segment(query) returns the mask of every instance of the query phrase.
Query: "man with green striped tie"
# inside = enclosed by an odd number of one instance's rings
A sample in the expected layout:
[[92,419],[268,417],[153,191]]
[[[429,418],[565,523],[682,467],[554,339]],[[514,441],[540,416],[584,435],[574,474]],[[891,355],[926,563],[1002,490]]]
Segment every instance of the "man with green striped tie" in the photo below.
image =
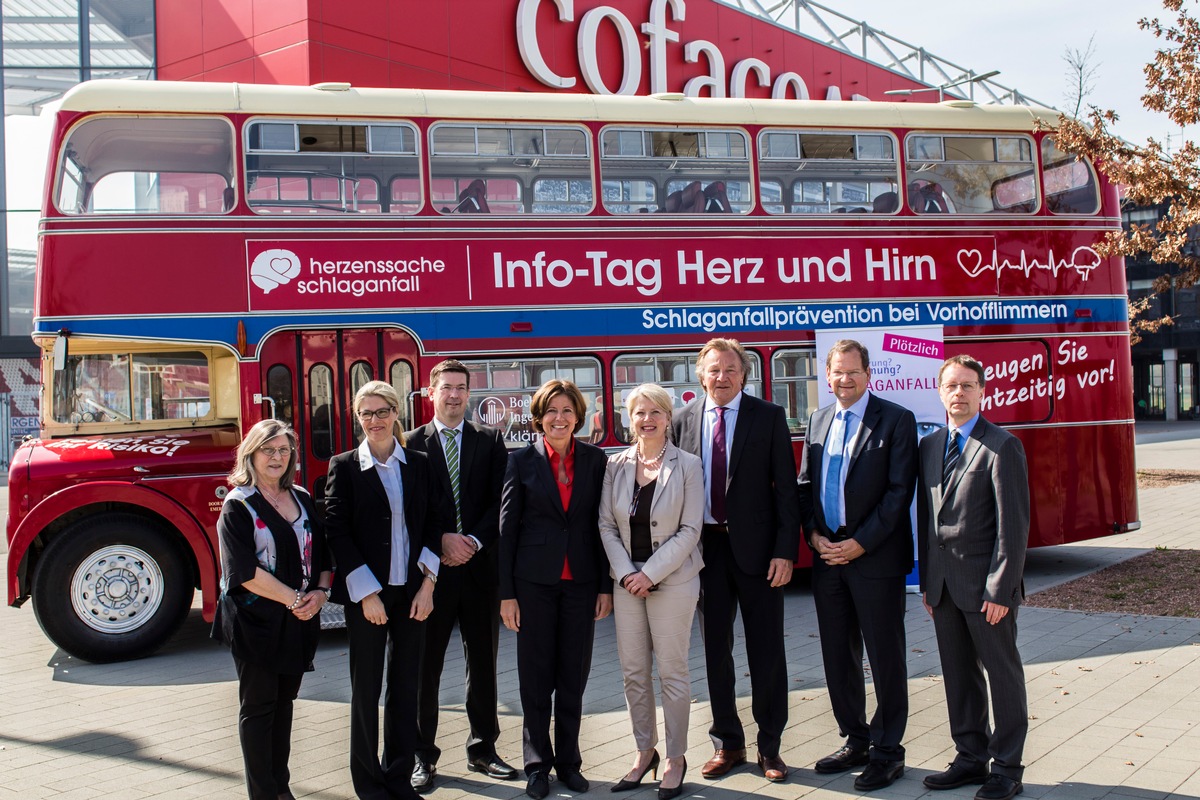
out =
[[442,561],[433,612],[424,624],[418,681],[418,738],[412,785],[421,794],[433,789],[440,749],[435,744],[440,707],[439,688],[446,650],[456,622],[464,645],[466,668],[466,709],[470,732],[466,744],[468,770],[501,780],[515,780],[518,772],[501,759],[494,749],[499,733],[496,669],[499,611],[496,545],[498,540],[500,497],[508,455],[501,432],[466,420],[469,405],[470,371],[462,362],[451,359],[437,364],[430,372],[428,393],[434,406],[434,420],[406,434],[408,448],[428,454],[433,473],[454,501],[457,531],[442,535]]

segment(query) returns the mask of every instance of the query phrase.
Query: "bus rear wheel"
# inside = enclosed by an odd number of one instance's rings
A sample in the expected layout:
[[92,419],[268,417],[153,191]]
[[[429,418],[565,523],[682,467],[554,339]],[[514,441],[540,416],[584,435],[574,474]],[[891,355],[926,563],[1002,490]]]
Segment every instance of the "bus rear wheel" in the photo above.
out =
[[46,635],[60,648],[79,659],[99,663],[131,659],[148,655],[167,641],[186,617],[193,591],[184,555],[166,530],[144,519],[125,513],[78,521],[53,538],[40,557],[33,579],[32,599],[35,616]]

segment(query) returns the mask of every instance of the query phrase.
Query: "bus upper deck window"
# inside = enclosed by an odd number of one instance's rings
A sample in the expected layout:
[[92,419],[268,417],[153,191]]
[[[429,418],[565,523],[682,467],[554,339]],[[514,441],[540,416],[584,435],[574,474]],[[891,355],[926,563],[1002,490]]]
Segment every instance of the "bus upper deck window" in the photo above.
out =
[[899,171],[895,141],[890,134],[871,132],[853,133],[768,129],[759,135],[760,201],[769,214],[894,213],[899,207],[897,189]]
[[217,118],[108,116],[88,119],[72,129],[62,151],[56,183],[55,205],[61,213],[74,215],[111,214],[203,215],[228,213],[234,207],[234,131],[227,120]]
[[577,127],[451,123],[439,123],[432,127],[430,133],[430,170],[433,206],[439,213],[449,215],[474,214],[509,215],[524,214],[575,215],[588,213],[593,207],[592,175],[589,136],[586,130]]
[[314,121],[254,121],[246,127],[246,154],[247,202],[254,213],[278,215],[377,214],[414,214],[421,209],[418,139],[415,127],[405,122],[349,123]]
[[603,193],[604,207],[610,214],[635,214],[655,212],[674,214],[745,214],[752,208],[748,138],[741,130],[710,130],[609,128],[601,133]]
[[1027,136],[949,135],[923,133],[910,135],[906,141],[907,205],[915,214],[1029,214],[1036,210],[1038,203],[1031,140]]
[[1095,214],[1099,209],[1099,197],[1095,172],[1090,162],[1059,150],[1051,136],[1047,135],[1041,142],[1042,174],[1047,206],[1052,214]]

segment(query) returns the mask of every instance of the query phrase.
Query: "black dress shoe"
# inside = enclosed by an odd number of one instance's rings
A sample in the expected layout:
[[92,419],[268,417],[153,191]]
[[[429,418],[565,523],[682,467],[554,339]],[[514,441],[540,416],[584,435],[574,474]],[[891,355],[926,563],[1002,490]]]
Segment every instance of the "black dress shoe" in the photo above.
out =
[[679,785],[675,787],[664,788],[660,785],[658,792],[658,800],[673,800],[681,795],[684,790],[687,768],[686,758],[685,757]]
[[657,779],[657,772],[660,762],[660,756],[656,748],[652,754],[645,767],[637,777],[636,779],[631,780],[627,778],[623,778],[617,783],[611,787],[610,791],[615,793],[629,791],[640,786],[647,773],[652,773],[652,779]]
[[951,763],[945,771],[928,775],[923,779],[923,783],[926,788],[933,790],[947,790],[957,788],[967,784],[983,784],[989,776],[989,770],[986,764],[967,765],[956,761]]
[[869,761],[869,752],[867,748],[858,749],[846,744],[836,752],[816,762],[814,769],[818,774],[830,774],[843,772],[858,766],[866,766]]
[[428,763],[417,757],[414,763],[414,767],[411,778],[411,784],[413,789],[419,794],[425,794],[431,791],[434,787],[434,780],[437,774],[436,765]]
[[469,758],[467,766],[469,771],[484,774],[492,778],[500,780],[512,780],[518,777],[517,770],[503,761],[497,755],[493,754],[489,756]]
[[533,800],[541,800],[547,796],[549,792],[549,781],[547,772],[543,770],[535,770],[527,772],[527,785],[526,794]]
[[574,792],[579,793],[583,793],[588,791],[590,787],[589,783],[578,768],[556,768],[557,780]]
[[976,800],[1010,800],[1023,792],[1023,784],[1011,778],[993,772],[975,795]]
[[904,761],[895,761],[871,760],[862,773],[855,779],[854,786],[857,791],[874,791],[889,786],[902,776],[904,772]]

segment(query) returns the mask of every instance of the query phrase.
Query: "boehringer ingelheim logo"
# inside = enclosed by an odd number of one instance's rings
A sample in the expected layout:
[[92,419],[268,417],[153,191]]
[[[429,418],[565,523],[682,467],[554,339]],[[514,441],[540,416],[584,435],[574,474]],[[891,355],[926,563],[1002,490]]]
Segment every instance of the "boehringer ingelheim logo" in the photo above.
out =
[[250,268],[250,277],[252,282],[266,293],[281,285],[287,284],[301,272],[301,265],[299,259],[292,251],[285,249],[271,249],[262,252],[255,257]]

